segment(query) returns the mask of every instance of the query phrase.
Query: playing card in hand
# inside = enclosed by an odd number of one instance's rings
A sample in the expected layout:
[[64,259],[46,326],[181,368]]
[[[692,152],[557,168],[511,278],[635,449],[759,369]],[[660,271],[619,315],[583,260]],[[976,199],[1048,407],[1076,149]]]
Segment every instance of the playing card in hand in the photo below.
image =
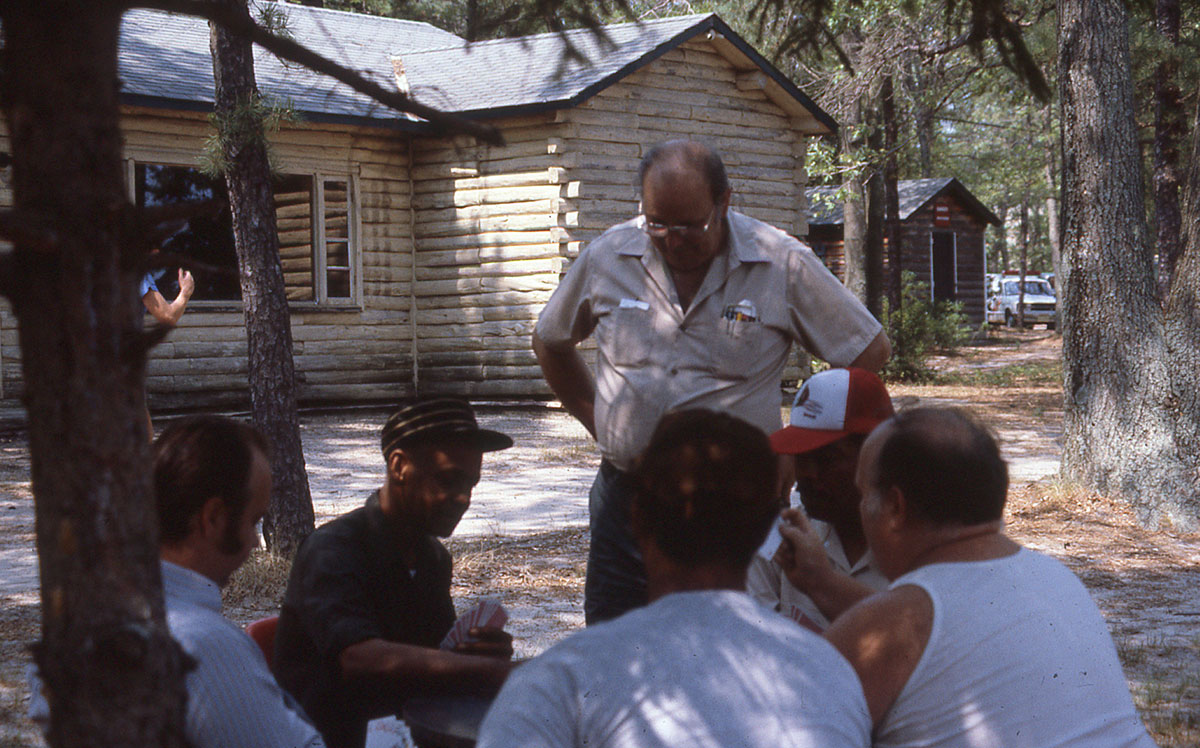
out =
[[758,555],[767,560],[770,561],[783,540],[779,530],[783,523],[783,518],[779,515],[772,525],[765,540],[758,550]]
[[503,628],[508,619],[505,609],[499,602],[491,599],[484,599],[480,603],[457,619],[457,620],[441,643],[440,648],[450,650],[471,640],[469,631],[474,628]]

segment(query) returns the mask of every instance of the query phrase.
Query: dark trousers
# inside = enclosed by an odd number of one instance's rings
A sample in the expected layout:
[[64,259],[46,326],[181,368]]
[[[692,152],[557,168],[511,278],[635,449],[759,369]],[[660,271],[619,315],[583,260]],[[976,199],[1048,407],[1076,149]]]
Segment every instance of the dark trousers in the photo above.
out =
[[588,625],[615,618],[633,608],[644,606],[648,601],[645,568],[641,554],[632,537],[630,518],[630,508],[634,488],[631,476],[603,460],[589,495],[590,529],[590,543],[585,582],[585,620]]

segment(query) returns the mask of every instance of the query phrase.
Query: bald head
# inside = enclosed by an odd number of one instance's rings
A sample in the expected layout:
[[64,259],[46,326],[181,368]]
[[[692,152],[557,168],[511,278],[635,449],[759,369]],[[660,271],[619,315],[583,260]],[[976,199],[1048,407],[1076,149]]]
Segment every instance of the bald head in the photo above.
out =
[[730,188],[722,160],[717,152],[700,142],[680,139],[667,141],[655,146],[643,157],[638,170],[639,185],[644,193],[648,178],[687,179],[699,175],[706,181],[714,203],[718,202]]
[[991,431],[966,411],[948,408],[915,408],[898,414],[880,426],[870,437],[869,459],[874,460],[873,475],[868,477],[874,486],[884,490],[893,486],[899,488],[917,516],[936,525],[975,525],[1002,519],[1008,484],[1007,468]]

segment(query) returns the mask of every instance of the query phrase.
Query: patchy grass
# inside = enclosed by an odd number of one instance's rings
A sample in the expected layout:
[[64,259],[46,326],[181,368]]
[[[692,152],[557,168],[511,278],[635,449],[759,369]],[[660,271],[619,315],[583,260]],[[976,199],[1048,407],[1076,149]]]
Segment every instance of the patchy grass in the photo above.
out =
[[272,555],[261,548],[256,548],[247,561],[232,576],[228,585],[222,591],[224,613],[232,619],[243,624],[271,615],[276,615],[285,590],[292,562]]
[[565,443],[552,449],[539,449],[534,459],[539,463],[555,465],[570,465],[596,460],[597,449],[595,443],[589,439],[575,439],[565,440]]
[[933,379],[933,384],[985,387],[1010,387],[1053,386],[1062,385],[1062,365],[1060,360],[1048,361],[1042,360],[1017,363],[996,367],[960,368],[950,371],[938,372]]
[[[1200,702],[1200,678],[1194,671],[1181,673],[1178,668],[1167,666],[1158,667],[1147,679],[1132,682],[1132,691],[1135,702],[1151,735],[1159,746],[1200,746],[1200,712],[1196,707]],[[1200,652],[1193,649],[1190,654],[1194,661],[1200,657]]]

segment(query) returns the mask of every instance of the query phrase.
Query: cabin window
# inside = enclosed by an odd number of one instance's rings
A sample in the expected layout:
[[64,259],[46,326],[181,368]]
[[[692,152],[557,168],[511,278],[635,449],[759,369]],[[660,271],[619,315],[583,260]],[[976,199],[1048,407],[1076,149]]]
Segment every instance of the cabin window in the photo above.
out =
[[[354,303],[357,295],[356,242],[354,227],[353,181],[348,177],[314,174],[277,174],[273,186],[285,292],[289,302],[338,305]],[[195,216],[162,243],[163,249],[185,255],[226,272],[194,273],[196,281],[195,301],[240,301],[240,288],[230,212],[227,208],[212,214]],[[194,167],[139,163],[134,168],[135,199],[139,206],[156,206],[228,198],[223,180],[209,178]],[[160,280],[160,289],[169,297],[173,296],[175,281],[169,275]]]

